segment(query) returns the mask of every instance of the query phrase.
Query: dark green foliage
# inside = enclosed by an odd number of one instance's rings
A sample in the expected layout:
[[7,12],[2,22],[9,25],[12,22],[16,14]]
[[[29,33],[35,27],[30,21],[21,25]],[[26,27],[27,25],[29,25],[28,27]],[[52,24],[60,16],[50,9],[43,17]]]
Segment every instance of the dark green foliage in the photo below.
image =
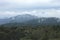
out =
[[[0,40],[60,40],[60,26],[58,25],[52,25],[48,26],[50,25],[46,26],[46,25],[41,26],[39,25],[35,27],[33,27],[30,25],[25,26],[27,25],[19,26],[12,25],[14,26],[9,25],[8,27],[7,27],[3,25],[1,26],[0,27]],[[10,26],[11,26],[11,27],[10,28]]]

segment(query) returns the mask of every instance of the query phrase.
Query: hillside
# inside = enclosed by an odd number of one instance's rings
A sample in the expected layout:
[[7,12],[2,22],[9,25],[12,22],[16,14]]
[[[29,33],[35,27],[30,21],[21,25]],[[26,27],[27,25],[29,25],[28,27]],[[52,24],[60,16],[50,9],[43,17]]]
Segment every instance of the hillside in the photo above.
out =
[[46,25],[33,27],[31,25],[29,26],[30,25],[22,26],[15,26],[17,25],[10,26],[12,25],[7,26],[1,25],[0,28],[0,40],[60,40],[60,26],[59,25],[55,25],[51,26],[52,25],[48,26],[44,26]]

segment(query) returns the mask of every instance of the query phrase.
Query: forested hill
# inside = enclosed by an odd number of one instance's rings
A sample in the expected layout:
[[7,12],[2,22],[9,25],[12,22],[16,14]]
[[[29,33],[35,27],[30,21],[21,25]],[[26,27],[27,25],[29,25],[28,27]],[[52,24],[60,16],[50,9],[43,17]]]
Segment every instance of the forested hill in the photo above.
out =
[[25,15],[19,15],[12,17],[8,18],[0,19],[0,25],[10,23],[15,23],[13,22],[20,23],[27,22],[27,21],[38,18],[38,17],[33,15],[27,14],[23,14]]
[[53,17],[49,18],[38,18],[27,21],[23,22],[19,22],[15,21],[17,22],[11,22],[3,25],[6,26],[24,26],[25,25],[36,26],[41,25],[39,26],[44,25],[60,25],[60,19],[58,18]]
[[15,23],[19,24],[20,22],[20,24],[29,25],[58,25],[56,24],[60,25],[60,18],[52,17],[47,17],[49,18],[43,17],[39,17],[32,15],[26,14],[24,15],[20,15],[8,18],[2,19],[0,19],[0,25],[5,24],[9,24],[7,23],[12,24],[10,23],[14,24],[12,23],[16,24]]
[[[8,23],[2,25],[0,25],[0,40],[60,40],[60,18],[50,17],[50,18],[36,18],[36,17],[34,19],[33,18],[31,20],[28,20],[29,18],[27,18],[28,21],[23,21],[21,22],[19,21],[20,19],[19,19],[20,17],[17,19],[18,21],[14,20],[14,17],[13,20]],[[24,17],[23,18],[24,18]],[[18,19],[19,19],[19,20]]]
[[1,25],[0,28],[0,40],[60,40],[60,26],[59,25],[55,25],[51,26],[52,25],[48,26],[44,26],[46,25],[41,26],[37,25],[39,26],[33,27],[31,25],[21,26],[15,26],[17,25],[13,26],[15,25],[11,26],[12,25],[7,26]]

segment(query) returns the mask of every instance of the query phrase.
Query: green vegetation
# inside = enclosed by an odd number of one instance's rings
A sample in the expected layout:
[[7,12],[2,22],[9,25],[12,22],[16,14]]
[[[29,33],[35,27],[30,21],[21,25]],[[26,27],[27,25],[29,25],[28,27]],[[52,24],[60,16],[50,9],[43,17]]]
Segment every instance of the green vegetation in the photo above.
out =
[[[32,26],[12,26],[11,25],[7,27],[3,25],[1,26],[0,26],[0,40],[60,40],[60,26],[59,25],[55,25],[55,26],[36,26],[36,27],[32,27]],[[11,27],[10,26],[11,26]]]

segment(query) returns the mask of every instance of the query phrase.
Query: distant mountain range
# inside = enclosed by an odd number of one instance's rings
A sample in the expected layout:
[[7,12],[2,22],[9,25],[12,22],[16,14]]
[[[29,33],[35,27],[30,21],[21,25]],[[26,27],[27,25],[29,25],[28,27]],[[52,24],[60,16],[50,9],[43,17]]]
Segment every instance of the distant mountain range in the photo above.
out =
[[[19,16],[11,17],[12,18],[0,19],[0,26],[1,24],[9,24],[9,25],[14,23],[14,24],[16,25],[16,24],[22,25],[23,23],[24,25],[59,25],[60,24],[60,18],[56,18],[56,17],[49,17],[49,18],[41,17],[41,18],[39,18],[37,16],[26,14],[25,15],[18,15]],[[9,24],[9,23],[11,23]],[[15,23],[17,23],[15,24]]]
[[60,25],[60,19],[58,18],[52,17],[50,18],[39,18],[31,20],[24,24],[31,25]]
[[30,14],[26,14],[24,15],[20,15],[10,18],[12,19],[11,22],[21,23],[26,22],[30,20],[38,18],[37,16],[29,15]]
[[21,23],[26,22],[30,20],[38,18],[37,16],[29,15],[30,14],[26,14],[24,15],[20,15],[13,17],[8,18],[0,19],[0,24],[12,23],[16,23],[14,22],[18,23]]

